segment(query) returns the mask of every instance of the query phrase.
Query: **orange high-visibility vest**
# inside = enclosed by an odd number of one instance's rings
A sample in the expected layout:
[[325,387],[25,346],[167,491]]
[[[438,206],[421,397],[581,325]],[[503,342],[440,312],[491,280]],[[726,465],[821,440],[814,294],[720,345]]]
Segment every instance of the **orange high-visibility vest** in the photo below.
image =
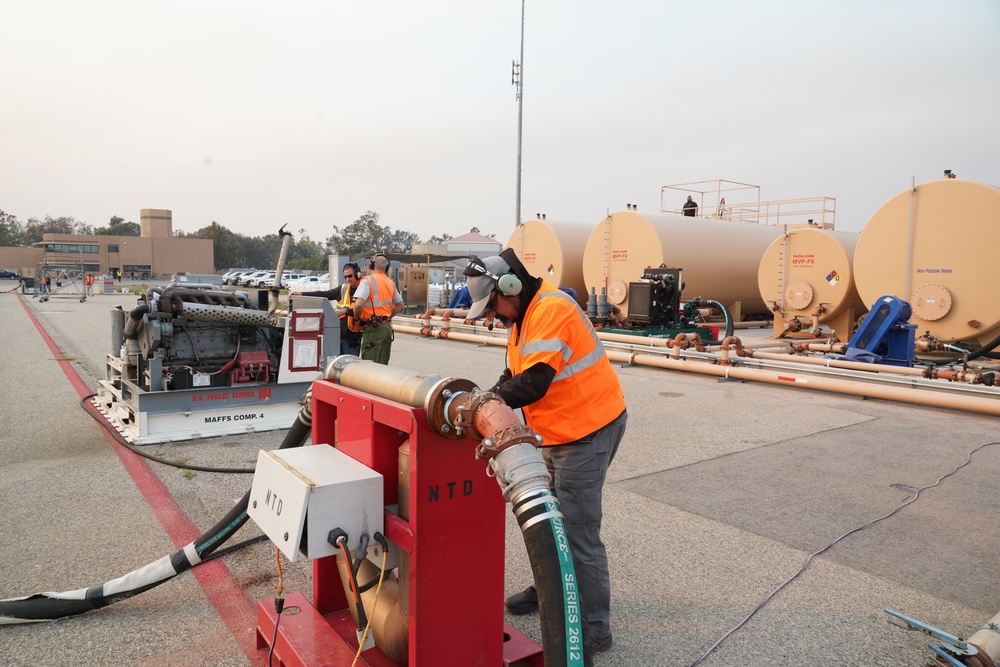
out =
[[543,437],[542,447],[573,442],[605,426],[619,416],[626,408],[622,388],[591,323],[572,297],[544,281],[541,288],[529,304],[520,325],[512,328],[508,335],[508,362],[513,373],[518,374],[538,363],[546,363],[557,372],[544,398],[522,408],[527,424]]
[[342,318],[347,317],[347,328],[353,332],[358,332],[362,331],[362,327],[357,324],[352,314],[352,300],[350,294],[350,285],[346,283],[341,286],[342,293],[340,301],[338,303],[338,307],[345,308],[349,311],[344,315],[339,316]]
[[364,303],[361,320],[369,320],[375,317],[391,318],[392,312],[393,300],[396,290],[395,285],[386,274],[376,273],[365,277],[364,280],[368,281],[370,289],[369,295]]

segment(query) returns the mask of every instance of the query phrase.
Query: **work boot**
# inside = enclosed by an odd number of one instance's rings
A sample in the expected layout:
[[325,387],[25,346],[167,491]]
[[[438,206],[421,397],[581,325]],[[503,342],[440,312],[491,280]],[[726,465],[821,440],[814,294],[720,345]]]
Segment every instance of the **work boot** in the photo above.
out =
[[532,613],[538,611],[538,599],[536,590],[534,586],[530,586],[523,591],[506,598],[505,605],[508,611],[514,615],[523,615]]
[[605,652],[611,649],[613,645],[613,638],[610,633],[604,638],[599,640],[597,639],[592,639],[590,645],[592,654],[601,653]]

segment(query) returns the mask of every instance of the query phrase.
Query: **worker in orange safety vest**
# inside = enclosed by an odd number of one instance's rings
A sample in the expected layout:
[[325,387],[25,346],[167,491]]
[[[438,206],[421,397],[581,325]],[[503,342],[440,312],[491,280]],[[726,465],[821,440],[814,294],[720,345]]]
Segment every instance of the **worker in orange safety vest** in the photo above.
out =
[[[607,651],[613,645],[610,623],[610,581],[606,549],[601,539],[602,492],[607,472],[625,432],[627,413],[622,387],[592,324],[573,297],[542,279],[529,275],[512,248],[495,257],[472,258],[464,272],[473,303],[466,318],[495,317],[508,329],[507,358],[509,366],[492,389],[510,408],[522,408],[526,423],[542,438],[539,449],[552,478],[551,486],[563,514],[580,587],[580,594],[591,653]],[[538,610],[538,596],[534,585],[505,599],[506,608],[513,614],[526,614]]]
[[353,311],[354,319],[362,328],[361,358],[388,365],[393,337],[391,318],[402,311],[404,305],[401,294],[386,273],[391,261],[384,255],[379,253],[371,258],[369,265],[370,274],[363,279],[354,294]]

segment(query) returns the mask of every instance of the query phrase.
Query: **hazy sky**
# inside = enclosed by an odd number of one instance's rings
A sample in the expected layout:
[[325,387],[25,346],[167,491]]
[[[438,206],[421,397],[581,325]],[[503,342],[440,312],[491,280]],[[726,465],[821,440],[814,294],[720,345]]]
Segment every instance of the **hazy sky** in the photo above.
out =
[[[99,227],[115,214],[138,223],[140,208],[171,208],[175,229],[192,232],[214,221],[242,234],[263,236],[285,224],[321,241],[368,210],[378,211],[383,225],[420,235],[463,234],[474,226],[505,241],[514,227],[518,113],[510,67],[520,50],[521,3],[516,0],[292,1],[0,0],[0,209],[20,218],[70,216]],[[632,202],[643,212],[659,211],[661,185],[720,178],[759,185],[763,198],[836,197],[838,229],[860,231],[876,209],[911,183],[938,179],[946,168],[964,178],[1000,186],[1000,2],[996,0],[791,0],[787,1],[527,0],[525,21],[522,219],[543,211],[549,218],[594,224]]]

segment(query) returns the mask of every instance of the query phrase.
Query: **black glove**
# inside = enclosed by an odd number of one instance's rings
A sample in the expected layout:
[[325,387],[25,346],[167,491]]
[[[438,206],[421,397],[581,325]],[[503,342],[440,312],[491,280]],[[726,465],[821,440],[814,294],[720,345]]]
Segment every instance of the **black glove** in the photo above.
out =
[[532,366],[521,373],[512,376],[508,368],[498,384],[491,390],[498,394],[510,408],[516,409],[535,402],[544,396],[555,376],[555,370],[547,364],[541,363]]
[[488,390],[491,392],[496,392],[501,385],[507,382],[512,379],[513,375],[509,368],[505,368],[505,369],[496,383]]

